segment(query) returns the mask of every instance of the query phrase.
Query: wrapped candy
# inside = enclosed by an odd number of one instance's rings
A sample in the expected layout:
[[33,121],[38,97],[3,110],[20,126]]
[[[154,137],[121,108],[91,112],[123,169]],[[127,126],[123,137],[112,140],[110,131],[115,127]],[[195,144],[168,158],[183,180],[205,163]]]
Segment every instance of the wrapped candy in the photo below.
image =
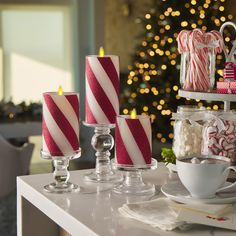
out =
[[227,157],[231,158],[234,154],[236,150],[236,113],[234,112],[210,111],[212,112],[209,111],[207,115],[209,121],[205,123],[203,130],[202,155],[218,155]]

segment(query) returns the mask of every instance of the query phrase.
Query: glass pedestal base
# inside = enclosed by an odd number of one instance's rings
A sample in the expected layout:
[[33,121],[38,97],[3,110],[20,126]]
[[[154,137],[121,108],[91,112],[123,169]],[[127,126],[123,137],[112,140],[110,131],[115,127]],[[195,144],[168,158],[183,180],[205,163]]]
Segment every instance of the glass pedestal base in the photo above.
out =
[[47,192],[52,193],[68,193],[74,191],[79,191],[80,189],[80,187],[78,185],[68,182],[66,183],[65,183],[61,185],[57,185],[56,183],[52,183],[44,186],[44,190]]
[[113,168],[117,170],[124,171],[124,178],[123,182],[119,185],[118,185],[113,188],[113,192],[117,194],[134,195],[144,196],[145,195],[154,195],[156,190],[154,184],[148,183],[144,183],[142,177],[142,171],[150,170],[151,169],[155,169],[157,166],[157,161],[153,158],[151,164],[143,165],[135,165],[135,166],[119,164],[112,160],[112,164]]
[[141,186],[128,186],[122,183],[122,184],[119,185],[113,188],[113,192],[119,194],[126,194],[139,195],[143,196],[144,195],[154,195],[155,193],[155,186],[152,184],[148,183],[144,184]]
[[84,179],[87,181],[98,182],[104,182],[104,183],[108,182],[112,182],[114,183],[122,181],[123,177],[120,175],[112,171],[109,173],[97,173],[94,171],[95,172],[91,172],[84,175]]

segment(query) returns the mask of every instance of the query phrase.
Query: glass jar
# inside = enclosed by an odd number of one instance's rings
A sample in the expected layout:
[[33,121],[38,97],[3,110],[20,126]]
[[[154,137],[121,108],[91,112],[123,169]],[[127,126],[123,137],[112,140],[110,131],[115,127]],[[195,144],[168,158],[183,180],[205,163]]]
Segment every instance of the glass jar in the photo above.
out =
[[218,111],[207,111],[207,117],[208,121],[204,124],[203,131],[202,154],[205,155],[216,155],[228,157],[235,160],[236,148],[236,113],[231,111],[230,112]]
[[179,106],[177,110],[177,113],[173,113],[172,119],[176,120],[175,121],[174,126],[174,131],[173,150],[177,158],[178,159],[187,156],[197,155],[201,155],[202,132],[203,122],[203,118],[205,109],[204,107],[190,106]]
[[216,55],[214,49],[206,47],[205,47],[192,52],[185,52],[181,54],[180,80],[181,87],[183,90],[192,91],[201,91],[208,92],[213,90],[215,82],[215,63]]

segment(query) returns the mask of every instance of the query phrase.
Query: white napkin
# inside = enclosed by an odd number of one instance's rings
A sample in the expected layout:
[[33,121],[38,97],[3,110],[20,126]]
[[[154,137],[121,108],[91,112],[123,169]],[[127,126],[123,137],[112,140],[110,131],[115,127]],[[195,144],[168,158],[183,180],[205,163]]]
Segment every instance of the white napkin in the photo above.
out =
[[172,230],[176,228],[185,229],[186,229],[186,222],[177,220],[178,212],[173,209],[169,207],[171,200],[170,200],[166,198],[159,198],[157,199],[146,202],[142,202],[131,204],[125,204],[120,208],[118,209],[119,211],[123,216],[131,218],[142,222],[150,225],[154,227],[157,227],[163,230]]
[[233,210],[233,204],[206,204],[202,203],[194,204],[185,204],[179,203],[172,201],[171,203],[170,201],[169,207],[175,208],[177,210],[186,210],[194,212],[199,213],[207,214],[214,217],[218,217],[222,216],[227,213]]

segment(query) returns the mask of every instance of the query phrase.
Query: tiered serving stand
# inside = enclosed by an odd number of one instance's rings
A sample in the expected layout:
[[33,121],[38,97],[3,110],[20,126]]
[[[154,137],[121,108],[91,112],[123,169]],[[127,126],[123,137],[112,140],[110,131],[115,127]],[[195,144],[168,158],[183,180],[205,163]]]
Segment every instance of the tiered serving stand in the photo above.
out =
[[230,109],[230,103],[232,102],[236,102],[236,94],[223,94],[217,93],[213,91],[214,92],[201,92],[187,91],[180,89],[178,93],[178,94],[180,97],[194,99],[214,101],[223,101],[224,103],[224,111],[229,111]]

